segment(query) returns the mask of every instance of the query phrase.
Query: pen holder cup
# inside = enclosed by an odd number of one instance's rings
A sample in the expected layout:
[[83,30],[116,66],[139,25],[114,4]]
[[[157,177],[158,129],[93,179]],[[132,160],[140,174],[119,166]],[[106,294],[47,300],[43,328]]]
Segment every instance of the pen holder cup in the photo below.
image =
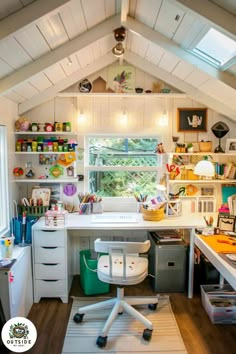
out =
[[103,212],[103,206],[101,202],[97,202],[99,203],[92,203],[92,213],[94,214],[98,214]]
[[91,213],[92,209],[91,207],[91,203],[80,203],[79,206],[79,214],[84,215],[92,214]]
[[7,258],[11,259],[13,255],[13,249],[14,241],[14,237],[7,237],[3,238],[0,238],[0,255],[2,259]]
[[136,211],[137,213],[141,213],[142,212],[143,202],[137,202]]

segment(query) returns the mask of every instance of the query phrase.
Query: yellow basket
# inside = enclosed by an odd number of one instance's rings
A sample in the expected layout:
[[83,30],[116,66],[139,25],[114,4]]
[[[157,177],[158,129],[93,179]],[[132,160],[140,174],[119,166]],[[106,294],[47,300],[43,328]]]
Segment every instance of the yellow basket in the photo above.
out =
[[141,213],[142,211],[143,218],[144,220],[153,221],[159,221],[163,219],[164,219],[164,208],[161,208],[157,210],[150,210],[142,208]]

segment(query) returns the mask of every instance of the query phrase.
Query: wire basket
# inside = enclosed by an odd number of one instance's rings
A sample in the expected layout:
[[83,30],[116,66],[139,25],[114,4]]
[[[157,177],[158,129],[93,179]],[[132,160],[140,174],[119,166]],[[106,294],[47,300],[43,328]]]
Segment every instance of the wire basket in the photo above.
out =
[[18,212],[21,216],[26,210],[27,216],[42,216],[48,211],[49,207],[50,206],[30,206],[18,205]]
[[143,206],[141,210],[143,217],[144,220],[153,221],[159,221],[163,219],[164,219],[165,214],[164,213],[164,208],[161,208],[156,210],[152,210],[144,209]]

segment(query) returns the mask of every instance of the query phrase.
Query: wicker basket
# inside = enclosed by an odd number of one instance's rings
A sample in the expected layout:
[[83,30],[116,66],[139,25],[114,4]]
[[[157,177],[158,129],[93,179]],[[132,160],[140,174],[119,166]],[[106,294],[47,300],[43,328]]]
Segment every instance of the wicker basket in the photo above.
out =
[[157,210],[150,210],[142,208],[141,213],[142,211],[143,218],[144,220],[153,221],[159,221],[163,219],[164,219],[164,208],[161,208]]

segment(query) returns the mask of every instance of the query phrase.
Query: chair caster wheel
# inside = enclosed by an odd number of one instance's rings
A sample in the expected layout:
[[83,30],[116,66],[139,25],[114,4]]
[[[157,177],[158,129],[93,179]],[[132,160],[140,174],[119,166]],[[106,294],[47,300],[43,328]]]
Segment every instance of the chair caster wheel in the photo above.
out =
[[82,314],[76,313],[73,318],[74,322],[76,323],[80,323],[84,320],[83,319],[84,314]]
[[148,329],[144,329],[143,334],[143,339],[146,341],[150,341],[152,336],[152,330]]
[[99,348],[102,348],[106,346],[107,342],[107,336],[105,337],[99,336],[97,339],[96,343]]
[[157,303],[153,304],[149,304],[148,307],[149,309],[154,311],[154,309],[155,311],[157,307]]

